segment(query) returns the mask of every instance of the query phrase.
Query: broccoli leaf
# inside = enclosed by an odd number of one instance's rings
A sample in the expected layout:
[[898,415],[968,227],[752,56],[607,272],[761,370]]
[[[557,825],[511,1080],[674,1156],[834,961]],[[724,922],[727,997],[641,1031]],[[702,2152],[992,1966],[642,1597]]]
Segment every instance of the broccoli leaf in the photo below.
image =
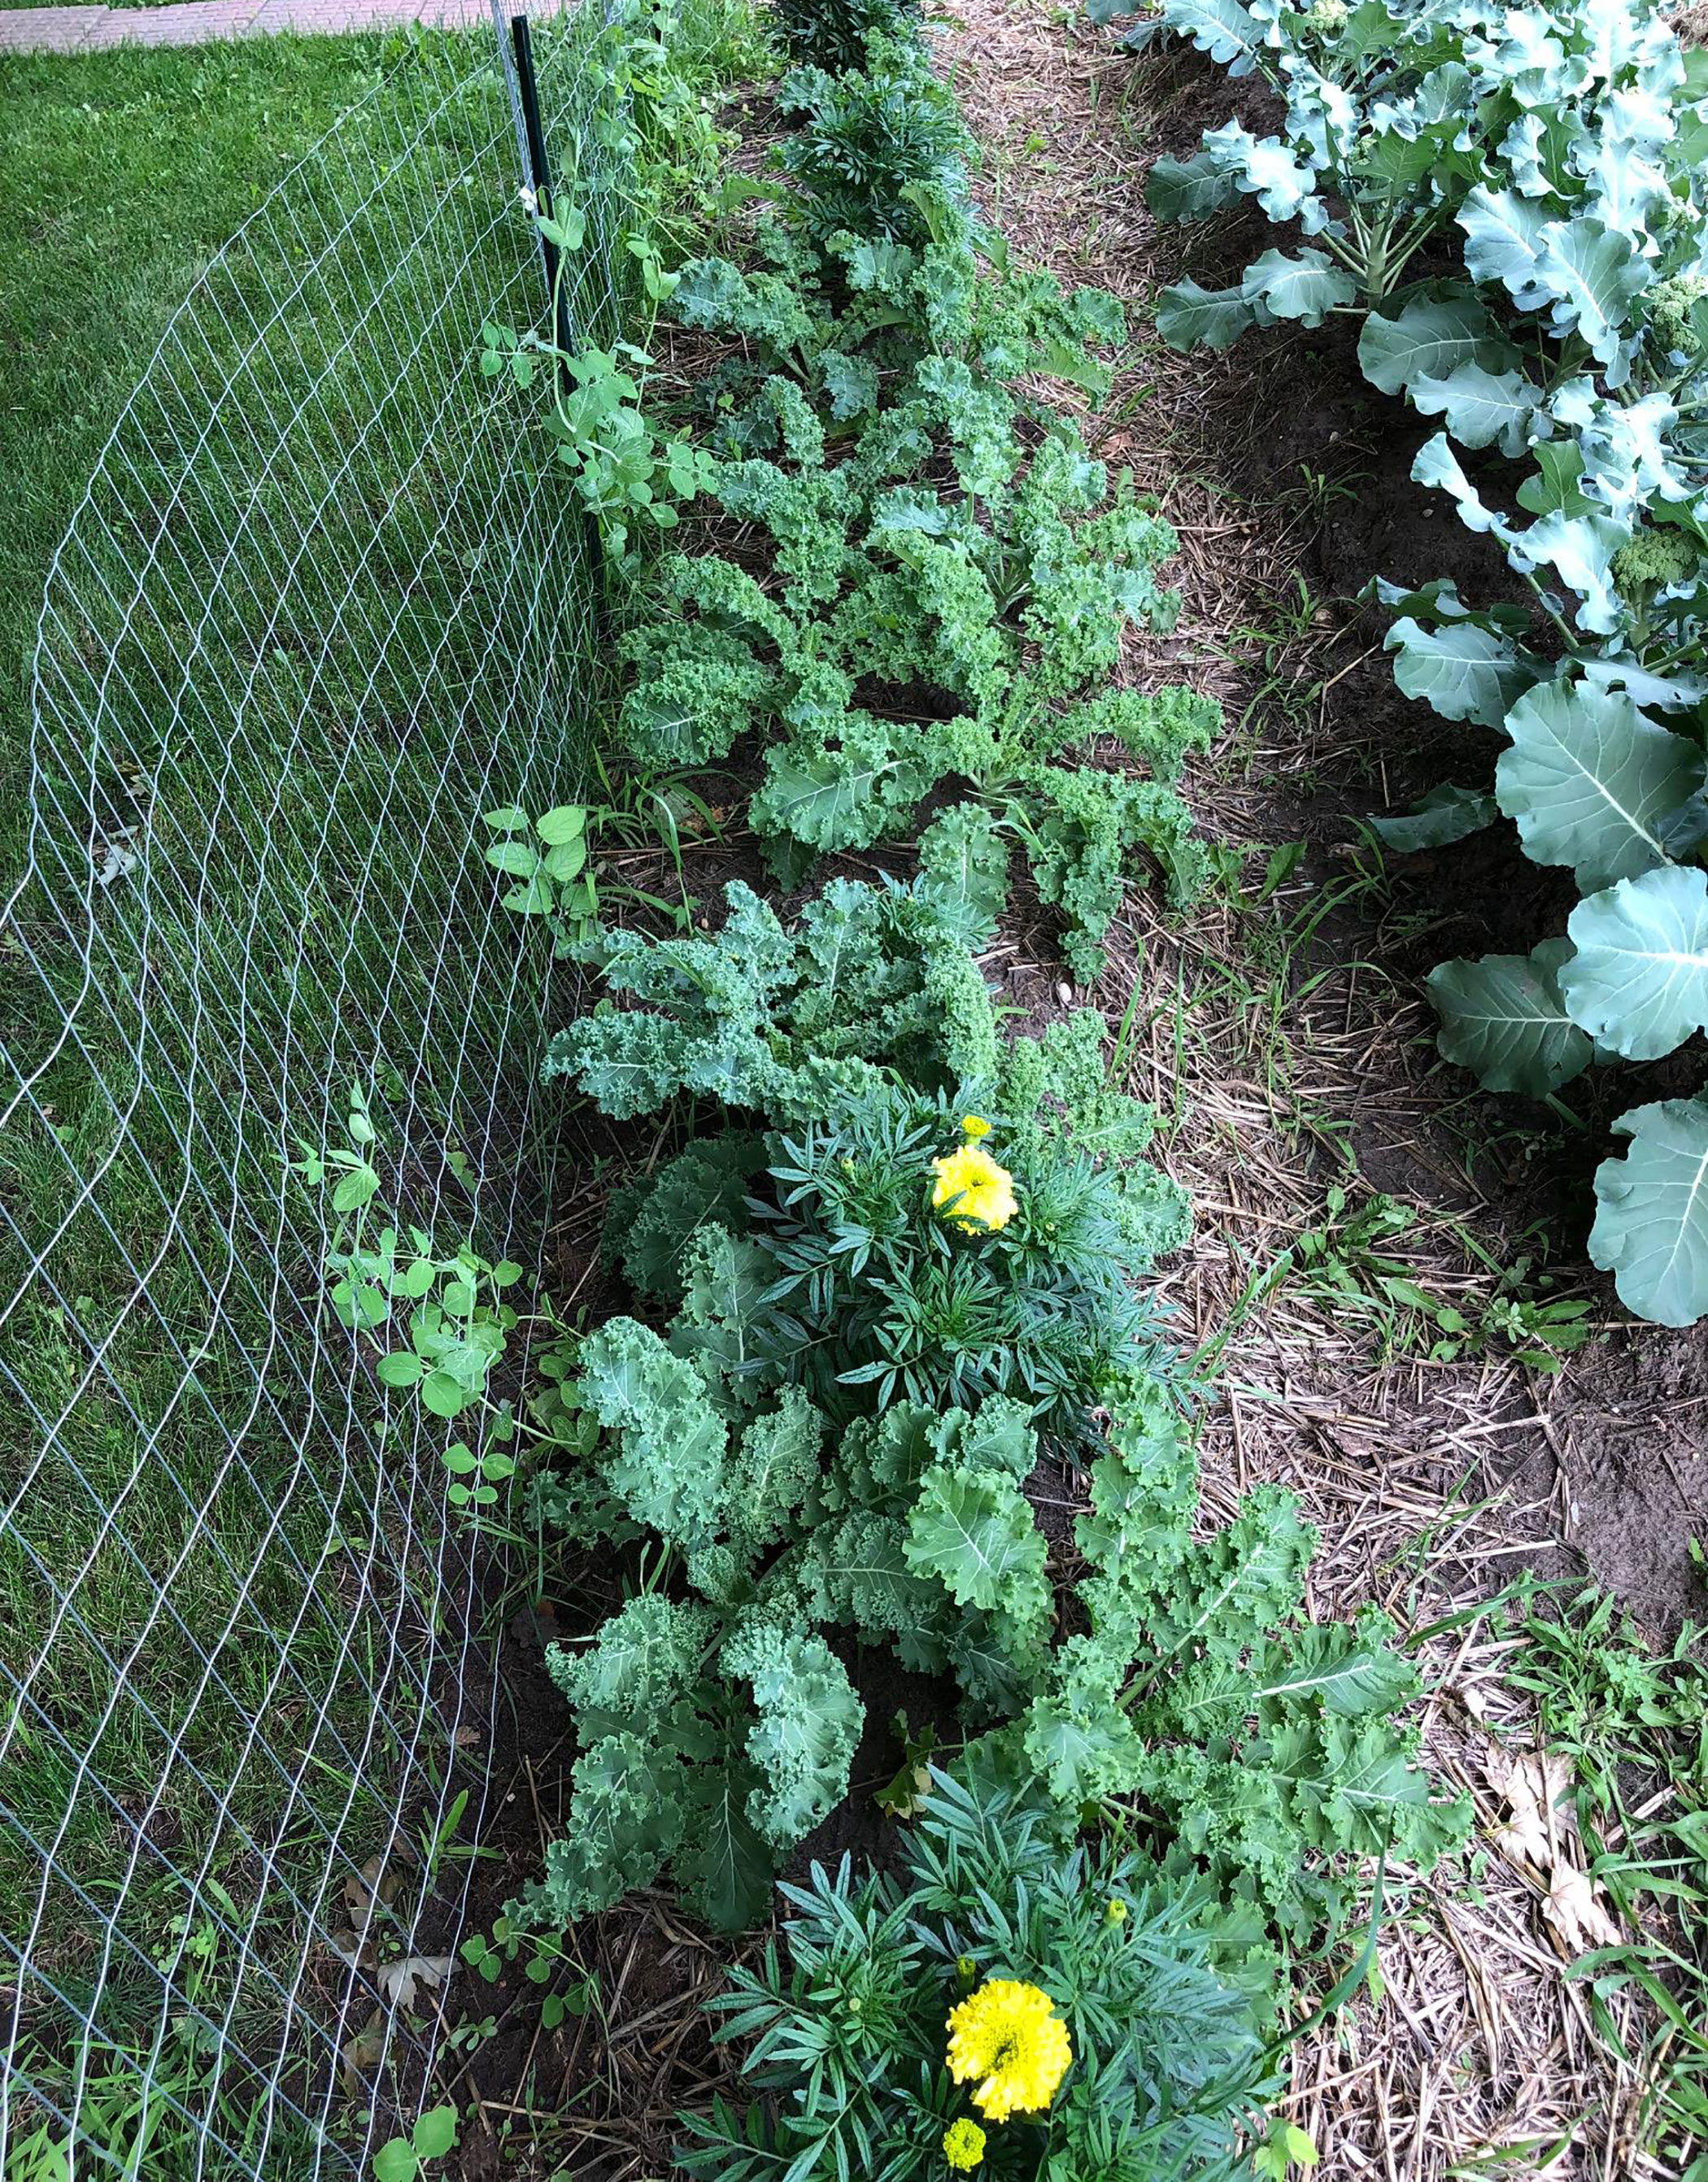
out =
[[1559,972],[1562,998],[1573,1022],[1598,1042],[1628,1059],[1652,1060],[1666,1055],[1708,1023],[1708,872],[1671,866],[1627,879],[1578,903],[1567,922],[1574,952]]
[[1602,1162],[1594,1178],[1598,1208],[1589,1239],[1589,1254],[1595,1265],[1614,1274],[1619,1298],[1633,1312],[1669,1327],[1690,1326],[1708,1315],[1708,1099],[1700,1097],[1648,1104],[1622,1115],[1614,1127],[1632,1139],[1628,1153]]
[[1496,766],[1496,796],[1503,812],[1516,821],[1527,854],[1538,863],[1572,865],[1580,886],[1595,890],[1666,861],[1669,828],[1702,786],[1705,763],[1700,749],[1643,716],[1628,696],[1578,683],[1540,684],[1517,701],[1504,723],[1512,745]]
[[1472,1071],[1485,1088],[1544,1096],[1578,1076],[1593,1058],[1594,1042],[1568,1016],[1560,989],[1560,969],[1573,952],[1569,939],[1557,939],[1542,943],[1529,956],[1504,955],[1450,961],[1436,966],[1425,983],[1441,1022],[1439,1046],[1445,1060]]

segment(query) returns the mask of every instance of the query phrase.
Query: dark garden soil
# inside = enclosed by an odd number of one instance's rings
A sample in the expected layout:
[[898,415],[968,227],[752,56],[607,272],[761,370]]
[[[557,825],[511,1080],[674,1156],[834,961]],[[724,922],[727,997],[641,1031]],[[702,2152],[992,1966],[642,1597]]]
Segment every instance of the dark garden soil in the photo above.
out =
[[[1420,977],[1446,955],[1526,949],[1562,922],[1570,886],[1523,860],[1507,826],[1382,869],[1357,823],[1444,781],[1486,779],[1495,744],[1400,697],[1381,647],[1385,616],[1355,601],[1367,578],[1456,577],[1467,598],[1511,595],[1500,560],[1408,478],[1418,426],[1367,388],[1339,330],[1252,336],[1226,357],[1175,358],[1150,338],[1148,298],[1186,269],[1209,284],[1273,237],[1156,228],[1144,207],[1144,169],[1261,97],[1189,55],[1135,58],[1031,0],[953,0],[945,53],[985,153],[982,191],[1020,255],[1126,299],[1137,339],[1092,438],[1106,459],[1130,464],[1180,533],[1178,627],[1132,645],[1129,679],[1189,681],[1223,700],[1228,732],[1187,785],[1202,831],[1226,848],[1228,879],[1183,920],[1140,895],[1095,994],[1067,984],[1045,915],[1022,896],[985,970],[1032,1028],[1093,999],[1120,1022],[1134,992],[1130,1088],[1159,1109],[1158,1158],[1193,1193],[1198,1232],[1159,1282],[1187,1346],[1225,1337],[1222,1396],[1204,1434],[1206,1520],[1223,1520],[1249,1484],[1274,1479],[1298,1492],[1323,1536],[1312,1603],[1323,1616],[1378,1605],[1423,1640],[1433,1692],[1420,1720],[1428,1762],[1473,1797],[1483,1830],[1502,1821],[1498,1736],[1523,1737],[1525,1715],[1500,1683],[1503,1633],[1464,1612],[1528,1564],[1552,1576],[1596,1576],[1657,1636],[1707,1606],[1689,1548],[1708,1520],[1708,1338],[1631,1325],[1582,1252],[1610,1116],[1677,1087],[1664,1071],[1621,1070],[1570,1088],[1574,1128],[1529,1101],[1489,1099],[1436,1057]],[[1289,2111],[1323,2148],[1322,2178],[1444,2177],[1458,2164],[1565,2143],[1559,2174],[1622,2173],[1634,2086],[1595,2040],[1535,1878],[1490,1856],[1480,1882],[1395,1880],[1410,1909],[1383,1940],[1384,1993],[1334,2040],[1300,2044]],[[701,2007],[732,1954],[652,1893],[576,1929],[574,1963],[541,1988],[512,1963],[492,1985],[459,1969],[447,2011],[452,2024],[494,2028],[444,2061],[441,2096],[479,2101],[454,2170],[467,2179],[559,2174],[613,2182],[668,2173],[676,2110],[703,2102],[722,2074]],[[467,1754],[489,1784],[465,1930],[488,1930],[563,1826],[573,1744],[542,1652],[619,1583],[609,1560],[561,1571],[554,1599],[515,1602],[495,1653],[502,1692],[495,1747]],[[1344,1247],[1352,1287],[1332,1289],[1306,1265],[1266,1282],[1282,1253],[1323,1226],[1336,1183],[1354,1215],[1379,1194],[1405,1209],[1380,1246],[1428,1303],[1479,1321],[1516,1261],[1529,1260],[1525,1293],[1591,1298],[1596,1337],[1554,1372],[1536,1370],[1498,1335],[1450,1360],[1429,1354],[1436,1328]],[[943,1694],[874,1654],[848,1654],[869,1718],[853,1796],[799,1856],[882,1855],[891,1836],[873,1798],[903,1761],[896,1721],[948,1720]],[[563,1315],[623,1307],[600,1266],[596,1230],[613,1160],[652,1161],[670,1147],[632,1136],[576,1145],[555,1249]],[[765,885],[751,839],[690,850],[690,889],[705,902],[732,876]],[[591,2004],[546,2032],[538,2001],[587,1978]],[[668,870],[639,853],[613,876],[666,895]],[[906,865],[887,852],[840,861],[851,874]],[[1038,1506],[1046,1529],[1070,1520],[1066,1489]]]

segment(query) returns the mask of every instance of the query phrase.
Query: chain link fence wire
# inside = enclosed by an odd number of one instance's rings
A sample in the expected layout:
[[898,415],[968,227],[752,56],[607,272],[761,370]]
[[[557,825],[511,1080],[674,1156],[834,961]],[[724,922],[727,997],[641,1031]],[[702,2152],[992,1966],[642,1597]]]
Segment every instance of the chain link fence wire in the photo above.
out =
[[[424,2090],[472,1863],[445,1849],[478,1833],[479,1805],[458,1812],[457,1753],[485,1744],[494,1698],[479,1644],[476,1556],[445,1502],[444,1425],[373,1379],[370,1349],[327,1310],[324,1267],[336,1217],[286,1162],[342,1138],[352,1086],[368,1096],[385,1198],[448,1250],[460,1239],[539,1268],[552,1154],[533,1086],[550,975],[481,861],[484,810],[573,800],[581,779],[596,576],[571,495],[539,474],[541,446],[475,368],[484,319],[536,324],[544,303],[538,249],[518,207],[520,114],[504,25],[492,36],[419,35],[201,274],[120,418],[48,576],[35,662],[29,867],[4,918],[9,1047],[0,1084],[0,1400],[14,1423],[0,1491],[0,2174],[303,2178],[360,2170]],[[558,174],[596,214],[568,293],[578,334],[614,330],[618,280],[597,213],[622,193],[598,1],[535,25],[541,105]]]

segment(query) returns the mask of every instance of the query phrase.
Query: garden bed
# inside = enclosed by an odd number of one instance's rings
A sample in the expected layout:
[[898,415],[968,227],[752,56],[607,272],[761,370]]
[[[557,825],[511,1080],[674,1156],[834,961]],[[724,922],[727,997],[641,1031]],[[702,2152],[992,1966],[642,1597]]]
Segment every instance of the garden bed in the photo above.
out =
[[[1212,886],[1185,914],[1129,890],[1095,988],[1074,987],[1060,958],[1055,921],[1022,882],[981,964],[1017,1026],[1034,1034],[1090,1000],[1122,1028],[1126,1084],[1163,1117],[1155,1155],[1192,1198],[1195,1232],[1154,1282],[1185,1349],[1217,1351],[1221,1382],[1204,1426],[1202,1525],[1225,1523],[1254,1484],[1295,1493],[1323,1541],[1310,1576],[1309,1614],[1324,1623],[1377,1606],[1418,1637],[1430,1693],[1422,1715],[1425,1763],[1472,1798],[1480,1840],[1511,1835],[1522,1786],[1510,1769],[1537,1731],[1506,1670],[1515,1640],[1478,1609],[1517,1571],[1598,1577],[1655,1632],[1669,1633],[1700,1603],[1691,1527],[1708,1506],[1685,1464],[1708,1394],[1700,1340],[1627,1323],[1575,1250],[1592,1159],[1514,1111],[1493,1127],[1434,1061],[1414,979],[1462,925],[1511,923],[1515,900],[1546,908],[1550,883],[1486,834],[1388,872],[1356,822],[1404,805],[1439,772],[1381,652],[1382,618],[1345,601],[1370,568],[1420,579],[1444,567],[1442,530],[1409,484],[1410,438],[1371,404],[1346,346],[1295,332],[1262,350],[1184,360],[1141,341],[1086,432],[1094,455],[1133,466],[1180,537],[1178,623],[1128,637],[1121,674],[1134,688],[1180,679],[1223,701],[1228,731],[1188,772],[1187,798],[1214,851]],[[1286,2115],[1315,2139],[1327,2174],[1444,2176],[1473,2157],[1524,2157],[1564,2175],[1634,2161],[1639,2083],[1563,1969],[1584,1941],[1538,1904],[1583,1861],[1568,1837],[1552,1867],[1493,1851],[1402,1884],[1379,1953],[1384,1991],[1295,2047]],[[624,2182],[668,2164],[677,2113],[733,2080],[708,2043],[702,2008],[729,1960],[663,1892],[648,1891],[574,1928],[571,1978],[591,1977],[590,2011],[542,2032],[518,1969],[460,1994],[461,2022],[497,2024],[447,2079],[447,2096],[478,2100],[459,2167],[469,2177],[569,2171]],[[1180,263],[1178,237],[1149,220],[1140,183],[1156,151],[1186,147],[1228,102],[1220,77],[1192,59],[1140,64],[1036,9],[958,2],[940,48],[984,153],[979,199],[1023,258],[1121,296],[1136,320]],[[496,1914],[572,1819],[568,1727],[539,1663],[541,1642],[572,1633],[554,1603],[509,1620],[498,1664],[514,1693],[515,1742],[492,1754],[502,1788],[471,1914]],[[717,841],[613,859],[605,874],[661,899],[679,883],[702,901],[733,875],[760,881],[739,828]],[[870,1679],[880,1655],[849,1648],[845,1660],[868,1702],[852,1792],[868,1797],[904,1759],[888,1714],[932,1703],[929,1685]],[[597,1258],[597,1199],[584,1187],[563,1214],[559,1293],[596,1324],[611,1305]],[[882,1841],[870,1809],[835,1813],[799,1847],[787,1869]],[[1595,1340],[1562,1360],[1549,1349],[1550,1306],[1590,1296]],[[1039,1527],[1058,1540],[1085,1496],[1063,1472],[1061,1500],[1031,1488]],[[845,878],[907,867],[889,847],[832,861]],[[1643,2030],[1628,1999],[1609,2003],[1633,2041]],[[1468,540],[1467,573],[1499,568]]]

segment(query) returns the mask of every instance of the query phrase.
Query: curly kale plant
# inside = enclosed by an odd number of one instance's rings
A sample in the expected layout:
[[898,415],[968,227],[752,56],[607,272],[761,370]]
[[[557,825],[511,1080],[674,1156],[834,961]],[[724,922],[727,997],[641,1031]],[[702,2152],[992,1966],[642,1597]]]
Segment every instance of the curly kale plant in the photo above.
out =
[[[1012,827],[1034,863],[1045,897],[1062,909],[1075,973],[1090,980],[1135,847],[1156,857],[1176,899],[1190,895],[1200,872],[1186,809],[1172,786],[1188,750],[1207,742],[1217,716],[1213,702],[1182,690],[1129,692],[1056,709],[1107,678],[1130,623],[1167,626],[1177,602],[1154,579],[1174,537],[1120,478],[1089,459],[1070,427],[1056,427],[1020,475],[1011,401],[978,384],[965,367],[937,357],[910,375],[911,393],[861,428],[850,459],[835,466],[789,468],[757,457],[723,465],[712,497],[771,546],[777,587],[717,554],[668,556],[620,651],[636,670],[619,718],[623,739],[649,764],[702,764],[728,756],[745,737],[761,739],[764,769],[750,816],[791,875],[805,854],[866,847],[907,829],[922,800],[946,778],[968,782]],[[1055,756],[1074,735],[1107,731],[1148,763],[1155,778],[1142,784],[1100,769],[1059,767]],[[953,490],[901,483],[929,459],[953,466]]]
[[1417,1759],[1417,1735],[1394,1717],[1421,1687],[1415,1666],[1392,1646],[1392,1625],[1373,1612],[1350,1624],[1304,1620],[1304,1576],[1316,1539],[1289,1494],[1271,1487],[1253,1490],[1224,1530],[1195,1538],[1195,1465],[1178,1410],[1155,1396],[1128,1404],[1090,1474],[1090,1509],[1074,1521],[1074,1541],[1085,1567],[1077,1587],[1084,1629],[1060,1642],[1024,1715],[995,1738],[999,1762],[1036,1768],[1064,1813],[1128,1797],[1159,1822],[1162,1836],[1228,1891],[1255,1899],[1297,1940],[1345,1908],[1334,1860],[1384,1851],[1425,1868],[1464,1838],[1467,1808],[1434,1801]]
[[577,1540],[640,1548],[647,1587],[579,1648],[554,1650],[548,1664],[574,1710],[580,1745],[568,1827],[529,1904],[535,1920],[561,1924],[670,1869],[701,1914],[727,1926],[757,1917],[774,1864],[842,1797],[861,1725],[861,1707],[824,1632],[841,1628],[958,1684],[979,1768],[1040,1782],[1064,1844],[1088,1811],[1128,1798],[1162,1848],[1301,1941],[1342,1908],[1334,1860],[1384,1850],[1424,1866],[1462,1836],[1463,1813],[1432,1802],[1411,1733],[1393,1718],[1419,1686],[1380,1617],[1321,1626],[1300,1619],[1312,1535],[1284,1493],[1254,1493],[1224,1531],[1195,1538],[1195,1479],[1189,1435],[1177,1399],[1160,1376],[1128,1371],[1067,1567],[1056,1567],[1027,1493],[1040,1452],[1026,1403],[994,1394],[973,1409],[896,1401],[832,1426],[762,1339],[763,1271],[729,1232],[706,1229],[693,1244],[668,1335],[616,1318],[584,1341],[570,1376],[535,1406],[566,1459],[537,1484],[542,1519]]
[[1130,480],[1092,458],[1076,425],[1010,383],[1026,370],[1073,378],[1096,395],[1108,384],[1099,353],[1123,337],[1119,309],[1089,291],[1066,297],[1047,276],[1018,271],[968,210],[958,119],[917,42],[875,37],[868,72],[797,71],[784,102],[801,124],[780,153],[793,186],[746,265],[705,258],[685,265],[669,307],[685,326],[741,343],[707,378],[703,446],[720,457],[707,490],[709,547],[739,526],[739,555],[697,549],[666,557],[619,647],[635,673],[619,718],[623,739],[646,763],[705,765],[756,750],[763,768],[750,813],[780,876],[798,880],[813,854],[862,848],[909,830],[921,801],[946,780],[968,783],[1028,850],[1046,899],[1062,911],[1068,958],[1079,977],[1093,978],[1132,850],[1148,852],[1178,900],[1200,876],[1185,809],[1172,789],[1184,754],[1213,731],[1215,706],[1181,691],[1128,699],[1115,728],[1154,775],[1140,791],[1103,767],[1052,773],[1078,706],[1102,696],[1129,626],[1167,628],[1178,604],[1156,578],[1176,540]]
[[[785,2171],[798,2182],[843,2182],[851,2173],[911,2182],[960,2166],[1018,2182],[1152,2182],[1225,2176],[1274,2074],[1266,2037],[1273,1996],[1241,1963],[1242,1941],[1203,1887],[1184,1886],[1114,1841],[1065,1848],[1035,1784],[968,1784],[938,1772],[915,1823],[902,1835],[901,1874],[814,1866],[805,1886],[785,1886],[783,1938],[713,2001],[720,2039],[744,2041],[743,2088],[758,2102],[744,2111],[726,2097],[683,2121],[690,2135],[677,2164],[718,2182],[755,2182]],[[948,2063],[945,2019],[971,1996],[1019,1985],[1045,1996],[1066,2031],[1070,2065],[1045,2111],[996,2122]]]
[[993,1077],[1000,1063],[996,1018],[974,956],[992,939],[1006,886],[1005,854],[988,813],[966,806],[940,817],[921,839],[919,873],[911,885],[834,880],[804,904],[790,928],[740,882],[725,888],[728,913],[716,936],[662,940],[631,931],[602,931],[572,951],[598,968],[608,989],[644,1005],[620,1007],[607,999],[550,1041],[542,1072],[571,1078],[607,1112],[619,1118],[655,1111],[684,1092],[785,1122],[809,1118],[837,1091],[864,1088],[880,1064],[930,1089]]

